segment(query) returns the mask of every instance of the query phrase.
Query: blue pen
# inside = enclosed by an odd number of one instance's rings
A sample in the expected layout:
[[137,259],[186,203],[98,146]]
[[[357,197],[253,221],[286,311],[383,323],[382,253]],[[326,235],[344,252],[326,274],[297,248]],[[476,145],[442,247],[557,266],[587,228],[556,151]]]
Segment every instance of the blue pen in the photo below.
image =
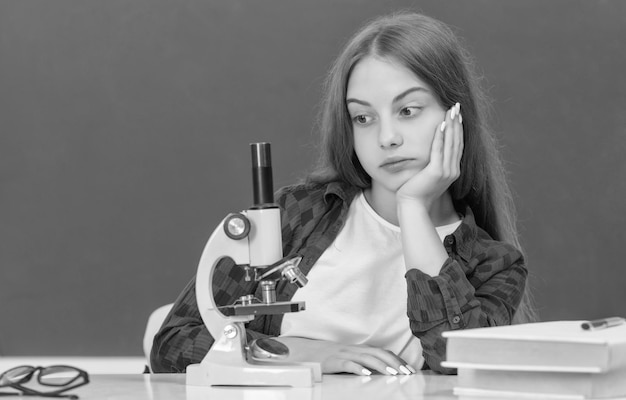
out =
[[608,328],[620,325],[625,323],[626,319],[619,317],[611,317],[607,318],[595,320],[584,322],[581,325],[582,329],[587,330],[595,330]]

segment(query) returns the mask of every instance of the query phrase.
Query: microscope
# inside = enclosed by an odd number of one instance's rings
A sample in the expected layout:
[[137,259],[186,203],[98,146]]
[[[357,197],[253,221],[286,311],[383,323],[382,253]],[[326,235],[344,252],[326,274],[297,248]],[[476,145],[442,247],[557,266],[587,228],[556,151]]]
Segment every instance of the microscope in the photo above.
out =
[[[301,257],[283,259],[280,208],[274,203],[270,143],[251,143],[254,205],[247,210],[227,215],[211,235],[203,251],[197,271],[195,288],[197,303],[202,319],[215,341],[213,345],[201,363],[188,366],[186,372],[186,385],[205,386],[279,386],[310,387],[321,380],[321,366],[317,363],[293,363],[280,360],[288,356],[289,350],[285,345],[271,338],[257,339],[247,344],[245,323],[254,319],[255,315],[280,314],[305,310],[304,302],[276,301],[276,283],[283,279],[302,288],[308,280],[298,268]],[[234,304],[218,307],[215,302],[212,285],[213,273],[216,266],[223,258],[231,258],[235,264],[234,268],[244,268],[246,281],[257,281],[261,288],[262,298],[258,299],[253,294],[243,295]]]

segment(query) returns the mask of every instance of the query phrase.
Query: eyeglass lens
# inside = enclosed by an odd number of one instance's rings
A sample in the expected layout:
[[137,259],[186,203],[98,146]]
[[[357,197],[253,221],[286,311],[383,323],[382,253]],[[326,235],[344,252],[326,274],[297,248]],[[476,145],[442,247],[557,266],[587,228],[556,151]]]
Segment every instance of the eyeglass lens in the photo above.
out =
[[35,369],[34,367],[26,366],[21,366],[9,370],[3,373],[0,377],[0,386],[4,386],[23,382],[29,380],[32,373]]
[[54,366],[45,368],[40,371],[38,380],[40,384],[51,386],[65,386],[71,383],[79,377],[80,373],[75,369],[71,367],[61,366]]

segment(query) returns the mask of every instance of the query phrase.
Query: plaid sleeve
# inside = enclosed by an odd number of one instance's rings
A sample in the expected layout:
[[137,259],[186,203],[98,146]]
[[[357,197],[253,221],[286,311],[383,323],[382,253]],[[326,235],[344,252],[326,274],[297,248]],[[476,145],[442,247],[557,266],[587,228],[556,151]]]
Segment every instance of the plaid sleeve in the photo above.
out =
[[[204,324],[197,306],[194,277],[187,285],[176,300],[172,309],[154,339],[150,359],[151,367],[154,372],[175,373],[184,373],[187,365],[201,362],[214,342],[213,338]],[[246,282],[243,278],[243,269],[235,266],[231,259],[223,259],[214,271],[213,288],[216,303],[220,306],[231,304],[241,295],[253,293],[255,282]],[[264,325],[263,317],[259,316],[247,326],[248,341],[265,335],[261,331]]]
[[521,300],[525,288],[527,273],[521,253],[513,247],[503,243],[491,242],[496,244],[485,248],[467,263],[460,258],[453,255],[448,258],[438,276],[432,277],[416,269],[409,270],[406,274],[408,290],[408,315],[412,332],[420,338],[426,363],[433,370],[444,373],[455,373],[455,370],[443,368],[440,364],[446,357],[446,343],[440,333],[450,330],[511,324],[513,315]]

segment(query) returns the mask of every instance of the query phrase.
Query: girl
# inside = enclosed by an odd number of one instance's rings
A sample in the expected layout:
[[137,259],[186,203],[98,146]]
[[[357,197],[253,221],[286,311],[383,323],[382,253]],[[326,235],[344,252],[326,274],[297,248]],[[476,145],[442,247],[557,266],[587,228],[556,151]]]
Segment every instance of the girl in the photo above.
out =
[[[410,374],[421,368],[453,373],[440,365],[446,354],[441,332],[448,330],[510,324],[514,321],[528,321],[531,314],[525,291],[527,274],[516,233],[510,196],[494,141],[484,125],[484,105],[466,55],[451,30],[441,22],[422,15],[405,13],[382,17],[364,26],[349,42],[329,72],[321,120],[322,154],[318,168],[304,183],[280,189],[276,197],[282,213],[284,255],[303,255],[300,269],[309,277],[308,285],[296,291],[295,285],[278,285],[277,300],[306,301],[306,312],[258,317],[248,324],[248,340],[270,335],[289,346],[291,361],[320,361],[324,373],[385,374]],[[213,342],[198,313],[193,280],[180,296],[154,341],[151,360],[155,372],[183,372],[187,364],[200,362]],[[241,281],[232,265],[220,265],[224,272],[216,273],[217,303],[230,304],[254,288]]]

